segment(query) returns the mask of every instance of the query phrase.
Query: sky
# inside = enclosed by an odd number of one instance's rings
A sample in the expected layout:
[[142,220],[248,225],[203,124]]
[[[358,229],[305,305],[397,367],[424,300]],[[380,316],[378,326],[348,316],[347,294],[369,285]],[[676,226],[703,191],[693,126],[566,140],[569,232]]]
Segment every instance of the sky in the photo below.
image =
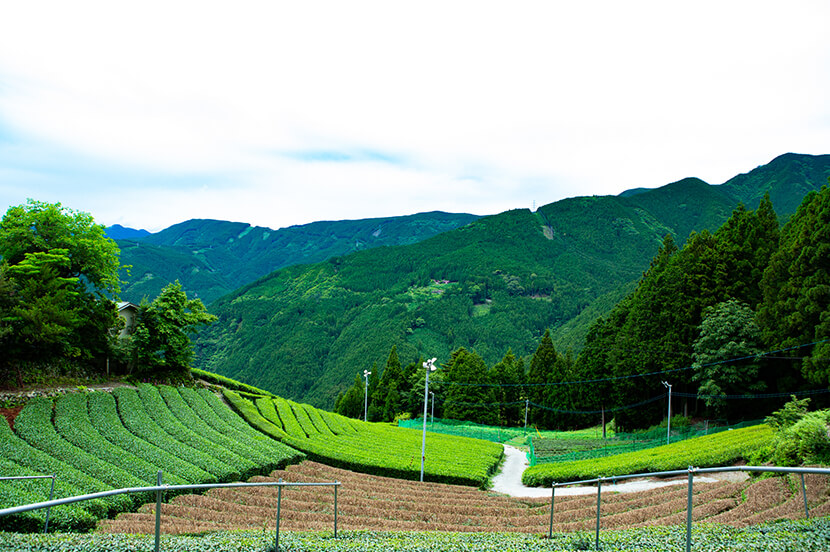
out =
[[394,216],[436,210],[484,215],[547,204],[567,197],[614,194],[636,187],[658,187],[693,175],[717,185],[786,153],[830,154],[830,1],[727,0],[686,2],[650,1],[363,1],[105,2],[28,0],[0,6],[0,211],[34,198],[92,214],[97,223],[156,231],[191,218],[214,218],[276,228],[316,221]]

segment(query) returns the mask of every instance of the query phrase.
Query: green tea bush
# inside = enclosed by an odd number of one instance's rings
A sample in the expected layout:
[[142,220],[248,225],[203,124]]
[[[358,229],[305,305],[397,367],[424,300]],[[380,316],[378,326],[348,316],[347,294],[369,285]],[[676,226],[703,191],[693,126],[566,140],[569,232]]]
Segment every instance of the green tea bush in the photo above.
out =
[[[261,397],[254,403],[235,392],[226,390],[224,395],[253,426],[307,454],[309,458],[331,465],[366,473],[412,479],[420,476],[421,432],[387,425],[349,420],[326,413],[310,414],[310,406],[293,403],[280,398]],[[490,442],[430,433],[427,437],[427,460],[425,466],[425,478],[434,481],[479,486],[483,486],[503,455],[503,446]],[[321,422],[327,418],[341,428],[341,433],[317,431],[311,417]],[[281,430],[279,426],[290,428],[289,432]],[[298,417],[302,420],[307,429],[303,429]],[[343,430],[348,425],[352,427],[352,431]]]
[[[51,479],[0,481],[0,507],[9,507],[41,502],[48,500],[51,486]],[[98,519],[84,508],[82,504],[70,504],[51,508],[50,517],[50,529],[64,531],[68,530],[85,531],[93,528]],[[0,517],[0,531],[17,531],[22,532],[39,531],[43,529],[47,510],[41,509]],[[0,472],[5,476],[22,476],[41,475],[7,460],[0,458]],[[55,484],[55,498],[77,495],[77,490],[56,479]]]
[[[173,453],[159,447],[146,439],[138,437],[127,429],[122,423],[115,398],[111,393],[92,393],[88,397],[89,420],[101,436],[118,448],[156,467],[156,472],[161,469],[165,483],[182,484],[215,481],[211,475],[193,464],[179,458]],[[139,415],[134,423],[151,423]],[[129,407],[124,407],[126,419],[131,419]],[[155,476],[150,481],[155,485]],[[149,431],[144,434],[150,435]]]
[[[87,393],[70,393],[55,399],[55,415],[54,419],[55,427],[59,434],[70,443],[102,461],[120,467],[141,481],[144,485],[155,484],[158,467],[115,445],[100,435],[91,422],[89,417]],[[150,496],[140,497],[140,500],[149,500]]]
[[127,429],[136,436],[149,442],[176,457],[190,463],[199,468],[199,474],[195,480],[204,483],[218,482],[217,473],[225,473],[225,469],[213,457],[192,448],[176,440],[163,430],[147,412],[136,390],[123,387],[115,389],[113,393],[117,400],[118,412],[122,422]]
[[222,421],[232,427],[242,435],[246,436],[247,442],[255,444],[274,457],[279,458],[286,463],[295,463],[300,461],[305,457],[302,453],[273,438],[267,436],[253,428],[249,423],[227,405],[221,401],[217,395],[206,390],[200,390],[199,394]]
[[173,415],[161,396],[158,388],[148,384],[138,384],[138,393],[148,415],[154,420],[156,424],[183,448],[188,448],[201,456],[204,463],[202,467],[223,481],[238,480],[243,472],[251,469],[253,465],[238,455],[218,444],[210,441],[183,424]]
[[690,439],[668,445],[601,458],[536,465],[525,470],[522,477],[523,484],[531,486],[549,486],[554,482],[563,482],[631,474],[684,469],[689,466],[702,467],[710,467],[730,464],[740,459],[748,459],[755,451],[769,443],[773,436],[769,426],[763,425],[753,426]]
[[[7,462],[15,464],[24,470],[20,475],[59,475],[60,478],[56,486],[56,497],[64,497],[107,490],[105,485],[83,473],[71,466],[32,446],[12,432],[5,418],[0,418],[0,457]],[[82,507],[95,517],[104,517],[108,510],[115,510],[113,502],[100,499],[83,502]],[[43,501],[39,498],[36,502]]]
[[[37,397],[28,401],[15,420],[15,433],[34,447],[86,475],[90,479],[96,483],[82,489],[86,492],[95,492],[115,488],[136,487],[144,485],[144,482],[116,465],[104,461],[90,454],[59,436],[52,423],[53,404],[51,399]],[[137,498],[129,495],[117,495],[104,498],[117,510],[125,510],[137,505]]]

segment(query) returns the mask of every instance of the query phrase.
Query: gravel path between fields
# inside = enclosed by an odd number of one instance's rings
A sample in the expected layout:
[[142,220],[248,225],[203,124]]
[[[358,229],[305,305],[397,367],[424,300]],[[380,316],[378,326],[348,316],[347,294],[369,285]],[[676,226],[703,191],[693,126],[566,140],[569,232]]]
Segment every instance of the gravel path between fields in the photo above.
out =
[[[505,460],[501,470],[492,480],[492,491],[515,497],[549,497],[551,493],[551,488],[530,487],[524,486],[521,481],[522,474],[529,464],[525,452],[515,447],[505,445]],[[617,484],[603,484],[603,490],[607,492],[636,492],[665,486],[683,484],[687,483],[687,476],[673,479],[662,479],[648,478],[636,479]],[[695,483],[714,482],[721,480],[727,480],[734,481],[748,478],[748,474],[740,472],[731,472],[727,473],[693,477]],[[557,488],[556,496],[595,494],[597,490],[596,486],[574,486]]]

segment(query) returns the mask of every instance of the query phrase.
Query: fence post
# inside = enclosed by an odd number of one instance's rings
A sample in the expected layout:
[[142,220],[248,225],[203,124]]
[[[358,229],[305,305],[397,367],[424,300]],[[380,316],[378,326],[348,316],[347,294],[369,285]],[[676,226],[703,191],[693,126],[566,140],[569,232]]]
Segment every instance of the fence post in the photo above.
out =
[[[160,548],[160,532],[161,516],[162,494],[162,490],[160,489],[156,491],[156,508],[155,529],[154,552],[159,552]],[[157,486],[161,486],[163,479],[162,471],[160,469],[157,474]]]
[[688,472],[687,508],[686,531],[686,552],[690,552],[691,548],[692,511],[693,507],[693,467],[689,465]]
[[597,497],[596,520],[595,545],[595,550],[599,550],[599,543],[600,521],[601,494],[601,489],[603,477],[599,477],[597,485]]
[[[334,538],[337,538],[337,532],[338,510],[338,502],[337,504],[338,490],[339,482],[335,481],[334,490]],[[279,551],[274,551],[277,552]]]
[[551,503],[550,523],[549,532],[549,539],[553,538],[552,537],[553,524],[554,506],[554,502],[555,494],[556,482],[553,482],[552,486]]
[[278,494],[277,509],[276,524],[275,547],[275,552],[279,552],[279,537],[280,517],[281,501],[281,497],[283,485],[282,486],[283,479],[281,478],[277,481],[281,484],[278,487]]
[[800,474],[801,479],[802,491],[805,513],[806,518],[809,519],[809,511],[807,502],[806,487],[804,473]]
[[[49,497],[50,502],[53,500],[54,496],[55,481],[56,475],[52,473],[51,480],[51,485]],[[50,520],[51,506],[47,508],[45,520],[44,530],[44,534],[48,532],[49,520]],[[803,481],[803,475],[802,477],[802,483]]]

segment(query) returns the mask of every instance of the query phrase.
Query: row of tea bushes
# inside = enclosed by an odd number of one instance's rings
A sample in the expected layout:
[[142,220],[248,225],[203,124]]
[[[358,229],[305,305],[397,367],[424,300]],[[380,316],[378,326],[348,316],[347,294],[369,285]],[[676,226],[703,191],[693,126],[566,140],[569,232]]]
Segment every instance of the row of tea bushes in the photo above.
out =
[[[226,389],[226,398],[250,424],[267,434],[306,453],[310,458],[326,464],[371,474],[413,479],[420,476],[422,435],[420,431],[376,423],[365,423],[281,398],[246,396]],[[424,479],[432,481],[477,486],[483,486],[501,459],[504,450],[500,444],[467,438],[429,433],[427,439]]]
[[748,457],[756,450],[766,445],[772,438],[772,430],[764,424],[688,439],[680,442],[647,449],[600,458],[540,464],[526,469],[522,478],[524,484],[530,486],[549,486],[554,482],[563,482],[631,474],[685,469],[690,466],[701,467],[723,466]]
[[[165,484],[179,484],[230,481],[257,474],[264,474],[304,458],[303,454],[254,430],[211,392],[142,384],[136,389],[121,386],[111,393],[99,392],[67,394],[57,399],[37,398],[30,400],[17,417],[13,432],[4,418],[0,424],[0,472],[4,475],[57,475],[56,498],[124,488],[155,485],[158,471],[162,471]],[[56,529],[90,529],[100,517],[133,509],[151,495],[121,494],[57,509],[49,525]],[[0,482],[0,507],[44,501],[49,495],[42,481]],[[43,511],[0,518],[0,527],[30,530],[43,527]]]

